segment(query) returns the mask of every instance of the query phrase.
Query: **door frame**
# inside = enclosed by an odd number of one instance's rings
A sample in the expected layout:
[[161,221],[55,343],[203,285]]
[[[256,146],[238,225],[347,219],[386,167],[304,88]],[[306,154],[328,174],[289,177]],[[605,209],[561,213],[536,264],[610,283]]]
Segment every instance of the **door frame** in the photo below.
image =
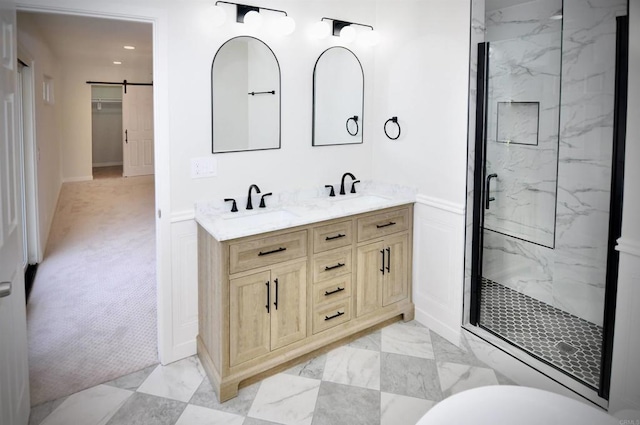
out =
[[158,8],[140,6],[136,4],[117,3],[113,5],[108,2],[71,0],[61,0],[56,5],[46,4],[41,0],[17,0],[16,5],[17,11],[62,14],[151,23],[153,34],[154,128],[155,140],[154,160],[156,165],[155,175],[156,241],[156,267],[158,346],[159,360],[163,365],[179,359],[174,353],[171,320],[172,303],[171,288],[170,188],[169,98],[167,89],[169,79],[168,64],[169,34],[168,11]]
[[20,116],[19,140],[23,154],[23,169],[24,213],[26,232],[24,243],[27,251],[26,265],[39,263],[43,261],[44,251],[40,240],[41,226],[39,217],[38,184],[38,149],[36,140],[35,111],[35,62],[32,55],[18,42],[18,59],[25,64],[21,78],[22,82],[20,94],[21,107]]

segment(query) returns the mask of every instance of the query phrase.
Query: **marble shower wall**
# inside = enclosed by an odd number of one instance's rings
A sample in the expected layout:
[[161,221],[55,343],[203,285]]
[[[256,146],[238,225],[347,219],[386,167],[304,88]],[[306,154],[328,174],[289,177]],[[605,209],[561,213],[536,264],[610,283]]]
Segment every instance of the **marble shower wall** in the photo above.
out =
[[556,254],[554,260],[554,273],[553,296],[564,309],[597,324],[602,325],[606,269],[612,154],[615,73],[616,17],[627,14],[627,0],[564,0],[564,13],[561,133],[559,153],[557,217],[556,232]]
[[495,198],[485,212],[485,228],[549,247],[554,246],[557,161],[558,151],[561,59],[561,20],[552,18],[562,13],[562,0],[538,0],[506,8],[486,12],[486,41],[490,41],[487,115],[486,174],[496,173],[497,177],[491,183],[491,196]]
[[[550,158],[549,151],[528,157],[523,153],[519,156],[521,169],[527,160],[557,163],[557,191],[555,203],[547,208],[555,213],[555,248],[550,248],[485,230],[483,269],[484,276],[594,323],[602,325],[606,268],[613,126],[613,102],[615,75],[615,45],[616,17],[626,13],[626,0],[563,0],[561,101],[557,159]],[[473,0],[472,6],[470,106],[468,186],[468,217],[465,286],[465,305],[469,305],[473,184],[473,169],[475,130],[475,98],[477,59],[477,42],[492,41],[492,46],[509,45],[515,27],[532,40],[543,40],[545,33],[550,32],[554,24],[548,19],[541,24],[532,12],[537,10],[552,14],[549,1],[530,2],[505,9],[489,11],[484,30],[485,0]],[[495,154],[493,160],[507,165],[506,155]],[[540,126],[540,141],[552,135]],[[488,128],[488,137],[495,140],[496,126]],[[535,163],[539,173],[545,169],[545,164]]]

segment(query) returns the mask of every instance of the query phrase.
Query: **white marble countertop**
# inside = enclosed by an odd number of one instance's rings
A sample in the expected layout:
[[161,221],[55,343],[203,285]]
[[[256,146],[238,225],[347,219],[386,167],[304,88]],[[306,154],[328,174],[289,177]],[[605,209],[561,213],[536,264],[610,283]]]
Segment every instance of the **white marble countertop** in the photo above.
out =
[[[258,208],[261,194],[253,194],[254,210],[245,210],[247,197],[236,197],[239,212],[230,213],[231,204],[221,200],[196,203],[195,214],[196,221],[216,239],[222,241],[264,233],[382,209],[415,202],[417,190],[408,187],[376,182],[365,181],[357,186],[358,194],[339,195],[336,189],[336,197],[329,197],[327,189],[315,189],[278,193],[265,199],[267,208]],[[262,189],[262,194],[270,191]]]

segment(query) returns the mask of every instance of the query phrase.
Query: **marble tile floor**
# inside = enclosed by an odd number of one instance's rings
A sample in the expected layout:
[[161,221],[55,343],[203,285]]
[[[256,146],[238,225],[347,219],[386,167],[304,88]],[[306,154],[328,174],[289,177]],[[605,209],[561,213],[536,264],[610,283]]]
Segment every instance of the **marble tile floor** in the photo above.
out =
[[240,390],[238,397],[220,404],[196,356],[165,366],[157,365],[57,400],[41,404],[31,409],[30,425],[139,425],[342,425],[374,424],[393,425],[413,424],[439,401],[458,392],[479,386],[515,383],[480,362],[463,339],[462,347],[458,347],[414,321],[407,323],[398,322]]

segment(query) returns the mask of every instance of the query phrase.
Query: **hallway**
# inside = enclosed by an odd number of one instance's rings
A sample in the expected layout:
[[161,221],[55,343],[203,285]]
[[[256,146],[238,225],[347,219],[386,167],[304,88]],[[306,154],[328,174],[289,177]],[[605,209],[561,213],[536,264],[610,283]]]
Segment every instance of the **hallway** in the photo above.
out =
[[157,363],[156,284],[155,257],[154,176],[123,178],[116,168],[97,171],[94,181],[65,183],[62,188],[43,262],[39,267],[27,308],[31,397],[32,405],[59,398]]

